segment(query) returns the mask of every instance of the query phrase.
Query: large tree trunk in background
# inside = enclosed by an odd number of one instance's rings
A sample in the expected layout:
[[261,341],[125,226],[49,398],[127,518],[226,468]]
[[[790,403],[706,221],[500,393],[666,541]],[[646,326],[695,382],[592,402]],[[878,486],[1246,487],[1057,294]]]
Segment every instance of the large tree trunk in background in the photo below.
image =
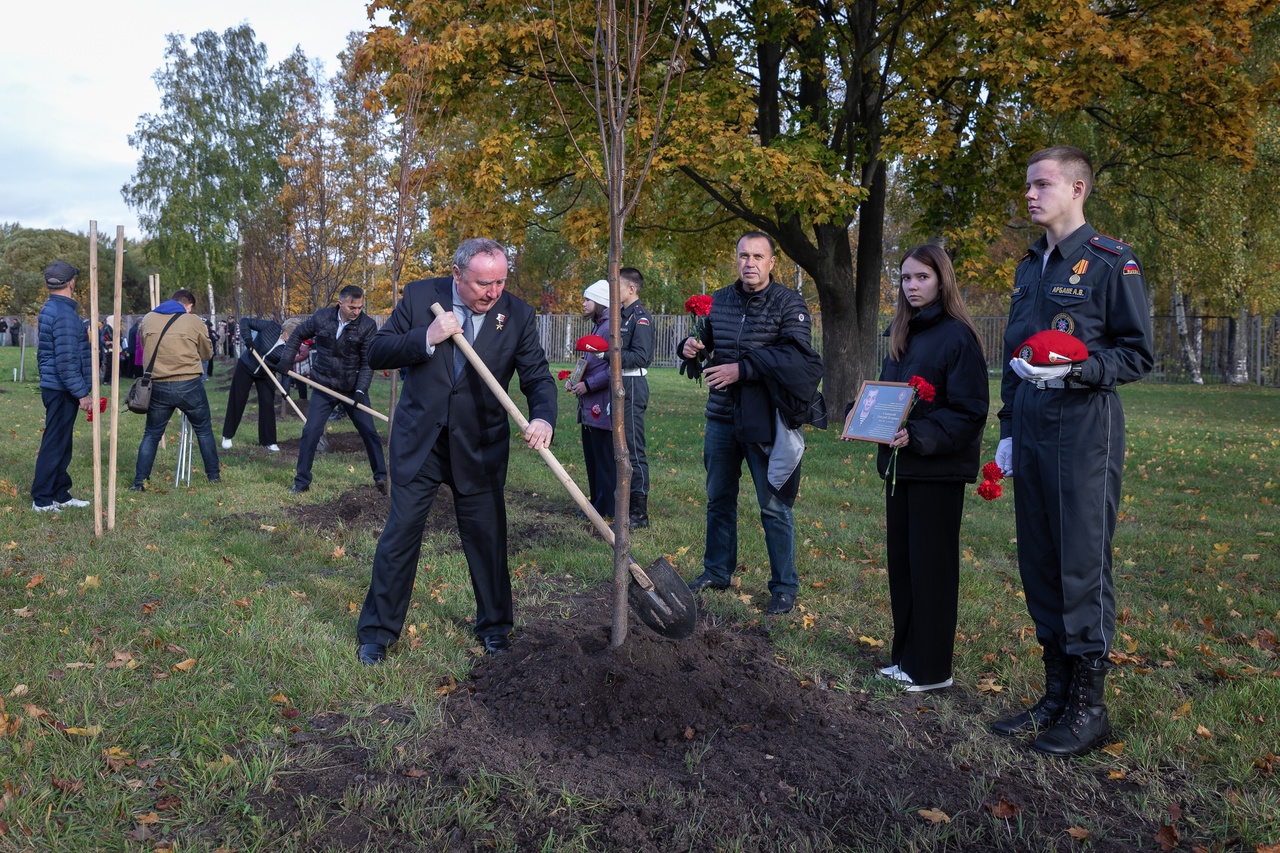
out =
[[845,404],[851,401],[863,380],[876,378],[879,366],[876,357],[883,258],[883,229],[886,193],[885,173],[882,164],[876,163],[868,167],[865,174],[868,195],[859,207],[856,275],[848,228],[841,223],[814,226],[817,247],[789,245],[785,231],[779,238],[779,246],[813,278],[818,295],[818,305],[822,318],[822,351],[824,362],[823,394],[833,418],[839,418]]

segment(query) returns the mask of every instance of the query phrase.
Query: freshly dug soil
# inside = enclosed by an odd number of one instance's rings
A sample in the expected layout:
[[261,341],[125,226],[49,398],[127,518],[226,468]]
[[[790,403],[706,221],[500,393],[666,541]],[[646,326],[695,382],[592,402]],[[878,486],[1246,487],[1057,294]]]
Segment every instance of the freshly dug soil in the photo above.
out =
[[[294,729],[283,746],[288,758],[273,790],[250,800],[254,811],[309,850],[534,850],[667,851],[760,850],[1080,850],[1067,829],[1089,829],[1088,850],[1104,851],[1155,849],[1158,826],[1136,813],[1132,783],[1108,782],[1104,770],[1044,759],[1017,743],[988,736],[992,761],[955,760],[951,748],[986,727],[986,705],[957,687],[944,703],[879,686],[847,692],[801,680],[776,661],[768,626],[727,624],[704,615],[692,639],[665,641],[634,620],[624,646],[609,648],[610,589],[561,589],[540,612],[517,601],[524,622],[508,653],[480,659],[464,681],[443,683],[442,724],[423,727],[420,709],[384,704],[360,719],[325,713]],[[294,508],[310,524],[326,519],[378,527],[385,521],[385,500],[369,485],[329,505]],[[442,530],[453,526],[451,499],[444,488],[427,524]]]

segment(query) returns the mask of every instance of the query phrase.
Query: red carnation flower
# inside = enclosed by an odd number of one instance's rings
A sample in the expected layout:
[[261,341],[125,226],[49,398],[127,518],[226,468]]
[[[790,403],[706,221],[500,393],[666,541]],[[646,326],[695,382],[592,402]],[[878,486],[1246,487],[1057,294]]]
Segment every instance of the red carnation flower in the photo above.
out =
[[999,481],[1004,477],[1003,470],[997,462],[992,461],[985,464],[981,470],[983,481],[977,488],[977,494],[989,502],[1002,496],[1002,487]]
[[[936,388],[921,376],[913,375],[907,383],[915,390],[915,396],[908,410],[908,418],[919,401],[930,402],[934,400],[936,395]],[[896,463],[898,455],[899,447],[895,446],[892,451],[889,466],[892,478],[891,487],[891,496],[896,493]]]
[[997,480],[991,479],[985,479],[977,488],[978,495],[988,501],[992,501],[1002,496],[1002,486]]
[[571,370],[561,370],[557,375],[557,379],[561,381],[567,380],[571,374]]
[[710,295],[700,294],[689,297],[686,301],[684,306],[686,310],[696,317],[704,317],[710,314],[712,303],[712,298]]
[[925,402],[932,402],[935,398],[936,394],[936,390],[934,386],[922,377],[914,374],[910,379],[908,384],[915,389],[919,399]]
[[[109,400],[105,397],[100,397],[98,410],[100,413],[105,411]],[[86,412],[87,419],[88,423],[93,421],[93,412],[92,409]]]

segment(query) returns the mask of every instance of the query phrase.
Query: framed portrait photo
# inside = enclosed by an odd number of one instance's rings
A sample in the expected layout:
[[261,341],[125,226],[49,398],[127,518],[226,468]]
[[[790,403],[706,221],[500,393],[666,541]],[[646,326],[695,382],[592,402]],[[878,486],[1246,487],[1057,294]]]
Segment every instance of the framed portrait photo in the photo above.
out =
[[864,381],[845,422],[840,438],[847,441],[857,440],[888,444],[906,419],[915,396],[915,390],[909,383]]

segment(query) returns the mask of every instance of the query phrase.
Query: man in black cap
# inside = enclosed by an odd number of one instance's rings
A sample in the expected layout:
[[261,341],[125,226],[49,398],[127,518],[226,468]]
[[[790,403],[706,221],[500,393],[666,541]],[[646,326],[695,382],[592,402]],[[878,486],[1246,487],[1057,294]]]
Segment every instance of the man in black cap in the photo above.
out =
[[69,507],[86,507],[90,502],[74,498],[70,493],[71,479],[68,473],[72,452],[73,429],[78,410],[91,411],[92,371],[91,348],[84,320],[78,315],[78,306],[73,296],[78,269],[63,261],[55,261],[45,269],[45,279],[50,295],[38,314],[38,362],[42,400],[46,411],[46,419],[31,489],[32,509],[38,512],[58,512]]

